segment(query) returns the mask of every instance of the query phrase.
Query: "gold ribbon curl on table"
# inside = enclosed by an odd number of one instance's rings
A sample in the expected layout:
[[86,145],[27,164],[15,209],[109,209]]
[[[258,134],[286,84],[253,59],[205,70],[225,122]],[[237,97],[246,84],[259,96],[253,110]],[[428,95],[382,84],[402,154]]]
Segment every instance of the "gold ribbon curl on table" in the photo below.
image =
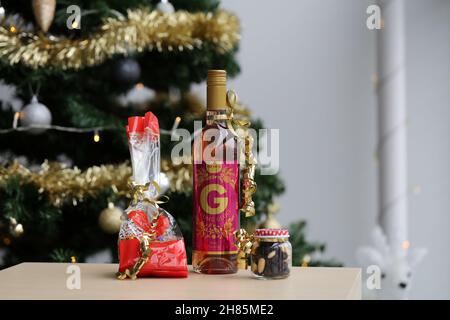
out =
[[86,67],[98,65],[117,54],[127,54],[131,52],[157,51],[164,52],[191,50],[202,47],[206,43],[211,44],[218,53],[226,53],[232,51],[240,39],[240,26],[238,18],[234,15],[228,12],[220,10],[213,13],[190,13],[186,11],[177,11],[171,14],[167,14],[147,8],[129,9],[126,17],[110,17],[105,19],[98,31],[94,32],[88,38],[72,39],[63,37],[47,36],[41,33],[37,34],[19,31],[15,26],[0,26],[0,58],[8,60],[11,65],[22,63],[34,69],[45,67],[58,67],[64,69],[80,69]]
[[[71,201],[74,205],[88,197],[94,197],[103,190],[111,188],[117,194],[125,197],[132,198],[129,187],[129,182],[132,172],[132,170],[128,162],[115,165],[109,165],[93,166],[84,170],[76,168],[69,168],[60,163],[45,161],[38,171],[32,171],[16,162],[14,162],[5,167],[0,166],[0,188],[10,179],[14,177],[19,177],[21,183],[30,183],[37,186],[39,193],[47,195],[51,203],[56,206],[61,206],[67,201]],[[190,164],[172,165],[169,160],[163,159],[161,165],[162,171],[168,175],[170,183],[170,190],[178,192],[185,192],[187,187],[192,188]]]
[[[244,212],[246,217],[250,217],[255,215],[255,205],[253,201],[253,196],[257,189],[257,185],[254,179],[257,161],[252,151],[253,147],[253,137],[249,134],[248,129],[251,123],[245,119],[237,119],[234,114],[235,109],[237,105],[237,94],[232,90],[227,91],[227,103],[229,108],[229,112],[227,116],[227,121],[228,127],[235,136],[243,142],[244,155],[245,163],[243,171],[243,179],[242,202],[241,211]],[[241,129],[244,134],[238,134],[237,129]]]
[[[117,272],[116,275],[117,279],[122,280],[126,279],[127,277],[133,280],[137,279],[138,274],[142,268],[147,262],[151,254],[150,243],[156,239],[156,232],[157,222],[160,215],[159,204],[166,203],[170,198],[166,196],[159,196],[160,192],[160,187],[156,181],[151,181],[143,185],[132,183],[130,183],[132,198],[132,204],[136,204],[141,201],[153,204],[156,209],[156,213],[150,224],[150,231],[142,234],[139,238],[140,250],[141,254],[138,260],[131,269],[127,269],[123,272]],[[156,194],[154,198],[150,198],[146,197],[146,192],[150,190],[150,186],[155,187]]]
[[122,280],[126,279],[127,277],[133,280],[137,279],[137,275],[145,264],[146,264],[150,256],[151,250],[149,246],[151,241],[155,240],[154,234],[144,233],[139,240],[141,255],[139,259],[131,269],[127,269],[123,272],[117,272],[116,275],[117,279]]
[[249,265],[249,256],[251,252],[253,244],[254,239],[253,235],[249,234],[245,229],[240,229],[235,232],[235,236],[236,240],[235,243],[238,249],[238,267],[241,269],[247,269]]

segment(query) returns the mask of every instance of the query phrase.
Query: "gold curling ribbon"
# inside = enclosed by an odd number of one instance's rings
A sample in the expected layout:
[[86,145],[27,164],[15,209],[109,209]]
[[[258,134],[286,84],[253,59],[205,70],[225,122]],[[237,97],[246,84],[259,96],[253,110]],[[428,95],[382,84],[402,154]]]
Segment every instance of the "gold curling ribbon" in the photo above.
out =
[[[252,198],[257,189],[257,185],[254,179],[257,161],[252,151],[253,147],[253,137],[248,133],[248,129],[251,123],[247,120],[235,119],[234,112],[237,105],[237,94],[232,90],[227,91],[227,104],[229,108],[229,113],[227,116],[227,123],[230,130],[234,135],[244,142],[244,147],[245,165],[243,171],[243,177],[242,204],[241,211],[244,212],[246,217],[250,217],[255,215],[255,205]],[[241,129],[244,133],[242,136],[237,133],[235,128]]]
[[170,198],[164,195],[164,200],[157,200],[158,196],[154,199],[150,199],[145,197],[145,192],[149,190],[150,185],[154,186],[157,192],[157,196],[160,192],[160,187],[156,181],[152,181],[143,185],[139,185],[132,182],[130,186],[132,191],[132,204],[136,204],[138,201],[142,201],[147,202],[152,204],[156,207],[157,211],[155,216],[154,216],[150,225],[150,232],[144,233],[139,239],[141,255],[138,260],[131,269],[127,269],[123,272],[116,272],[117,279],[122,280],[126,279],[127,277],[133,280],[137,279],[138,274],[142,268],[147,262],[150,256],[151,250],[149,246],[151,242],[155,240],[156,236],[156,232],[157,222],[160,215],[159,204],[166,203]]
[[237,264],[239,269],[247,269],[249,265],[249,256],[251,252],[253,244],[254,239],[253,235],[249,234],[248,233],[245,229],[239,229],[234,233],[236,240],[236,245],[238,249],[238,260]]
[[155,188],[157,195],[159,195],[161,191],[159,184],[155,181],[151,181],[143,185],[136,184],[133,182],[130,183],[129,186],[131,190],[132,204],[134,205],[139,201],[143,201],[152,204],[158,208],[160,204],[167,203],[169,199],[169,197],[165,195],[163,195],[159,197],[157,196],[153,199],[152,199],[145,197],[145,193],[149,190],[150,185],[151,185]]

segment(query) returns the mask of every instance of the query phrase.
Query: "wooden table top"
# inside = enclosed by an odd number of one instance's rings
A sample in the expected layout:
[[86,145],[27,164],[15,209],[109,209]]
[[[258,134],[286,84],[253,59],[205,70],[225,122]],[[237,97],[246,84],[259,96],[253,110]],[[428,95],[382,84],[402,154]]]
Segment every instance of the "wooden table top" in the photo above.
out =
[[[291,274],[288,278],[279,280],[259,280],[252,277],[249,270],[240,270],[237,274],[227,275],[203,275],[192,272],[192,267],[188,278],[179,279],[161,278],[140,278],[136,280],[117,280],[114,275],[118,268],[117,264],[23,263],[0,271],[0,299],[36,299],[40,300],[51,299],[63,300],[70,299],[111,299],[118,300],[125,299],[152,300],[156,299],[195,300],[200,299],[223,300],[268,299],[361,299],[361,270],[356,268],[317,268],[309,267],[305,268],[295,267],[291,269]],[[69,278],[69,287],[74,275],[68,267],[73,265],[78,266],[80,273],[80,289],[69,289],[67,283]]]

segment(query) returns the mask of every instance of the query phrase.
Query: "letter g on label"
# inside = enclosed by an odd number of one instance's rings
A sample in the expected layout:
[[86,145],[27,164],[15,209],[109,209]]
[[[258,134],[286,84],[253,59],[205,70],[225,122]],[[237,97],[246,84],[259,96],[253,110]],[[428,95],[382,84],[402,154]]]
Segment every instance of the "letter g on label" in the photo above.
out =
[[[216,184],[209,184],[204,187],[201,192],[200,197],[200,204],[203,211],[208,214],[219,214],[223,212],[227,208],[228,204],[228,198],[222,196],[226,194],[226,189],[222,185]],[[217,193],[220,197],[217,196],[213,198],[214,207],[209,204],[208,200],[211,192]]]

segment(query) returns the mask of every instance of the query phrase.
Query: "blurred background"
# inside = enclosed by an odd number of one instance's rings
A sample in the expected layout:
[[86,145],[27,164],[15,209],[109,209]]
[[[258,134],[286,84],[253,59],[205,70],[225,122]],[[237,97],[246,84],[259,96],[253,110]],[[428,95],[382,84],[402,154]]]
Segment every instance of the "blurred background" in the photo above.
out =
[[[281,207],[275,218],[285,227],[302,219],[308,222],[306,231],[309,239],[318,240],[326,244],[326,256],[335,258],[346,266],[361,266],[356,257],[357,248],[371,243],[371,235],[378,220],[379,202],[378,198],[377,121],[377,30],[369,30],[366,25],[368,6],[377,2],[362,0],[285,0],[281,1],[255,0],[227,0],[221,2],[221,7],[234,13],[239,17],[242,29],[242,36],[236,56],[241,72],[239,76],[232,62],[222,66],[236,76],[230,82],[229,87],[236,89],[244,105],[249,107],[255,116],[264,121],[264,127],[280,129],[280,177],[286,185],[285,193],[275,200],[271,197],[262,199],[265,206],[275,201]],[[415,270],[410,298],[425,299],[450,299],[450,256],[448,252],[450,219],[450,90],[450,0],[409,0],[404,2],[405,58],[407,123],[407,148],[408,246],[426,248],[428,253]],[[205,94],[204,78],[197,76],[190,89],[204,100]],[[0,98],[11,94],[3,84],[0,88]],[[175,114],[167,114],[166,127],[172,124]],[[144,84],[154,89],[155,80],[149,78]],[[101,262],[112,258],[101,255],[93,260]],[[174,1],[175,7],[186,1]],[[173,85],[186,88],[175,80]]]
[[[223,5],[240,15],[243,27],[243,37],[238,58],[242,66],[242,73],[231,85],[239,90],[240,95],[265,121],[268,128],[280,128],[281,152],[281,175],[287,187],[280,201],[282,207],[278,219],[286,224],[301,217],[307,219],[311,238],[325,240],[330,254],[343,260],[346,265],[356,266],[355,253],[358,246],[369,242],[369,234],[377,220],[377,162],[375,157],[377,142],[377,110],[374,77],[376,73],[376,31],[366,28],[367,7],[376,1],[344,0],[299,1],[287,0],[276,2],[251,0],[244,1],[228,0]],[[450,298],[450,256],[447,249],[450,242],[450,142],[450,40],[450,1],[442,0],[405,0],[407,129],[409,208],[409,234],[411,245],[427,247],[429,252],[416,270],[411,298]]]

